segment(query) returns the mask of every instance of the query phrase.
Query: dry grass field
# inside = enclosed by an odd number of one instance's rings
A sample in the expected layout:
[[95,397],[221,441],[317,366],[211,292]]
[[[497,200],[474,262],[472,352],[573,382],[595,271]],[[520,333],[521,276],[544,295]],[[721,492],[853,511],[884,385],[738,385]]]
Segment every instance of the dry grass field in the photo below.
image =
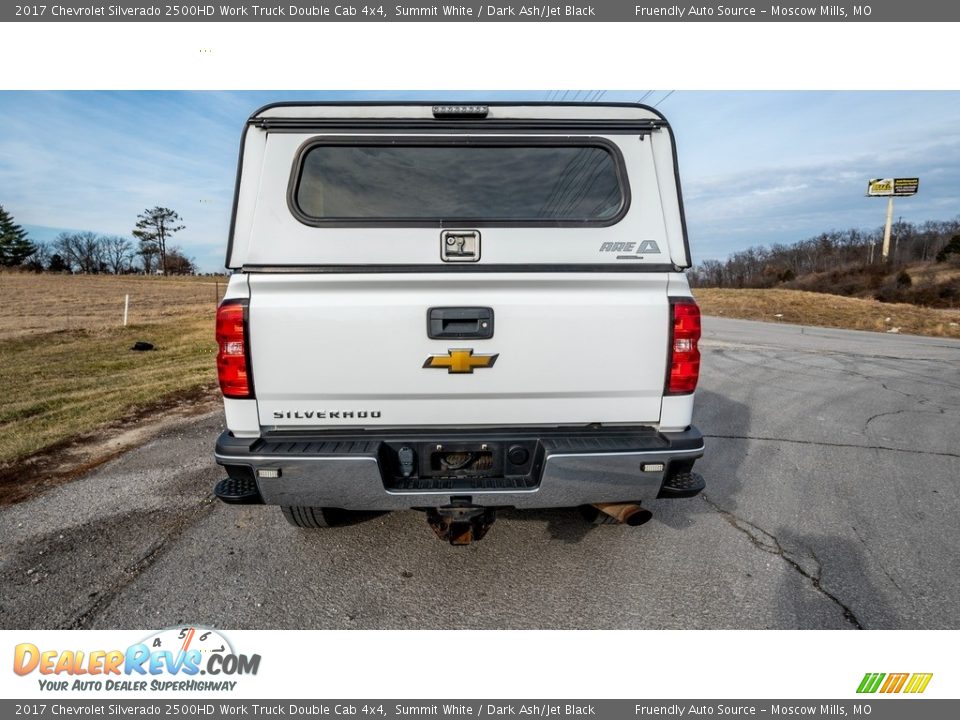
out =
[[882,332],[896,331],[901,333],[956,338],[960,338],[960,310],[945,310],[924,308],[906,304],[882,303],[878,301],[793,290],[769,289],[698,289],[693,292],[704,314],[735,318]]
[[[40,275],[3,273],[0,279],[0,382],[6,390],[0,397],[0,468],[39,451],[55,446],[92,429],[125,419],[131,424],[154,408],[168,406],[179,398],[213,392],[216,382],[213,325],[217,291],[224,292],[226,279]],[[150,341],[156,349],[146,353],[129,350],[136,340]],[[130,293],[129,326],[122,327],[123,300]]]
[[[137,427],[143,421],[182,402],[195,406],[199,401],[216,398],[214,312],[218,295],[225,291],[226,278],[179,278],[45,275],[0,273],[0,385],[6,389],[0,396],[0,475],[13,473],[17,462],[44,450],[66,446],[74,438],[88,444],[91,431],[106,427],[107,434]],[[960,338],[960,311],[936,310],[792,290],[700,290],[695,293],[705,314],[770,321],[878,331],[888,331]],[[140,339],[155,344],[155,351],[135,352],[129,348]],[[130,294],[129,327],[122,327],[123,295]]]
[[128,322],[132,325],[156,324],[185,317],[210,314],[225,289],[226,277],[169,277],[90,275],[66,275],[19,273],[0,273],[0,339],[67,330],[104,330],[122,326],[125,294],[130,294]]

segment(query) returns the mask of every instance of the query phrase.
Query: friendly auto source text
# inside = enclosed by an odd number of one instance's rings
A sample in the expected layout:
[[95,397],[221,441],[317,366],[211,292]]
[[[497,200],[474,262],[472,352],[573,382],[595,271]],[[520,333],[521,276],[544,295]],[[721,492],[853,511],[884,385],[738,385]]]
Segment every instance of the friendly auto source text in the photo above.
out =
[[772,4],[767,8],[761,8],[721,4],[715,5],[676,5],[644,6],[636,5],[634,9],[635,17],[665,17],[678,19],[712,17],[718,18],[729,17],[754,17],[760,19],[799,17],[815,17],[844,18],[851,15],[858,16],[869,16],[872,11],[870,5],[855,5],[850,8],[838,5],[822,5],[788,6]]

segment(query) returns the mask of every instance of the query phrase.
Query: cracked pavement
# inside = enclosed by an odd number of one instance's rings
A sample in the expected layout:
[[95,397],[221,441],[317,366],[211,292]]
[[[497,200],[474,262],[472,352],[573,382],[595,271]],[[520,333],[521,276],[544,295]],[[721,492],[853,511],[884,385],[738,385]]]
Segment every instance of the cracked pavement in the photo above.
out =
[[219,413],[193,419],[94,471],[0,512],[0,626],[7,628],[158,628],[186,622],[232,628],[958,628],[960,615],[960,341],[705,318],[702,377],[694,420],[708,438],[707,456],[696,467],[707,479],[707,491],[696,499],[651,502],[654,519],[642,528],[587,526],[574,510],[503,512],[484,541],[468,548],[452,548],[437,541],[418,512],[392,513],[338,530],[313,532],[290,528],[274,507],[229,507],[213,500],[209,491],[220,475],[212,460],[212,444],[223,423]]

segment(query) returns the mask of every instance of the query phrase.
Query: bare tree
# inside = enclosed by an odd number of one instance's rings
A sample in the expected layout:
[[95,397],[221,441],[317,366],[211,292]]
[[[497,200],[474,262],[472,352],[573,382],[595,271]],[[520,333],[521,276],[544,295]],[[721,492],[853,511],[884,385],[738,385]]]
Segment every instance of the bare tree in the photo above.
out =
[[196,273],[196,266],[195,262],[192,258],[188,258],[179,247],[171,246],[167,252],[167,262],[166,271],[170,274],[191,275]]
[[[690,276],[692,282],[701,287],[769,287],[811,274],[824,276],[823,283],[841,283],[843,273],[854,274],[879,265],[883,228],[866,231],[855,228],[841,231],[833,230],[788,245],[776,243],[768,248],[755,247],[733,253],[724,261],[709,260],[702,262]],[[960,230],[960,217],[946,221],[928,221],[918,225],[898,220],[894,227],[895,253],[890,265],[897,268],[910,263],[931,261]]]
[[99,273],[103,265],[103,249],[99,237],[91,232],[85,231],[74,233],[61,233],[54,241],[53,248],[64,260],[71,269],[84,273]]
[[130,240],[121,236],[106,236],[101,238],[104,259],[111,272],[115,274],[120,274],[129,269],[134,253],[133,243]]
[[141,244],[139,249],[136,254],[140,257],[141,266],[145,274],[149,275],[153,274],[155,268],[158,267],[158,252],[155,246]]
[[53,247],[57,255],[59,255],[70,271],[79,270],[78,253],[76,247],[75,234],[63,232],[58,235],[53,242]]
[[159,268],[166,273],[167,269],[167,242],[173,234],[185,228],[179,215],[172,209],[157,206],[140,214],[132,234],[140,241],[142,255],[146,258],[144,251],[152,249],[159,258]]
[[34,251],[25,261],[24,266],[35,272],[41,272],[46,269],[49,265],[52,253],[50,247],[44,243],[34,243]]

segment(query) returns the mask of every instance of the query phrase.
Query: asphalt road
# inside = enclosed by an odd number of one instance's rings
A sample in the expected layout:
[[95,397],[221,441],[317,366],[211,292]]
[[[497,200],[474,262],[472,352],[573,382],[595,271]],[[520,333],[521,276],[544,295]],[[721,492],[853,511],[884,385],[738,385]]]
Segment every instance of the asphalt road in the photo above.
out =
[[229,507],[209,494],[220,475],[211,458],[212,444],[223,423],[219,413],[195,419],[92,472],[23,503],[0,509],[0,626],[7,628],[160,628],[186,622],[232,628],[960,628],[960,342],[707,318],[705,323],[704,366],[695,420],[708,438],[707,456],[697,465],[709,483],[705,496],[653,503],[654,520],[642,527],[588,527],[574,510],[503,513],[485,540],[468,548],[453,548],[436,540],[419,513],[403,511],[333,531],[302,531],[286,525],[277,507]]

